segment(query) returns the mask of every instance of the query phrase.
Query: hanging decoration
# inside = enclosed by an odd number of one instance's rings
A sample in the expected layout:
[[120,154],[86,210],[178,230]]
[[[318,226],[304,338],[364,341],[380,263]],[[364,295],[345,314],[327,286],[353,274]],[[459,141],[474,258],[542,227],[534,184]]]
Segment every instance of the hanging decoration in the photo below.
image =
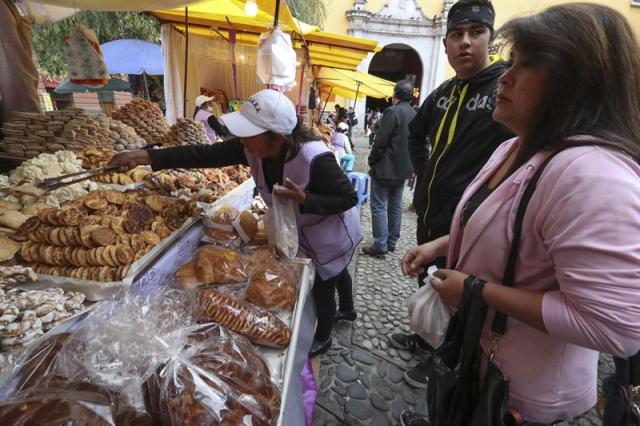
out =
[[261,34],[258,44],[259,44],[257,60],[257,74],[260,82],[273,88],[283,91],[291,90],[296,85],[296,54],[293,48],[290,35],[283,32],[280,28],[276,26],[271,31]]
[[103,86],[108,80],[107,68],[104,60],[103,53],[96,35],[94,31],[82,26],[76,26],[69,29],[69,35],[63,40],[64,44],[64,50],[69,70],[69,74],[71,82],[89,86]]

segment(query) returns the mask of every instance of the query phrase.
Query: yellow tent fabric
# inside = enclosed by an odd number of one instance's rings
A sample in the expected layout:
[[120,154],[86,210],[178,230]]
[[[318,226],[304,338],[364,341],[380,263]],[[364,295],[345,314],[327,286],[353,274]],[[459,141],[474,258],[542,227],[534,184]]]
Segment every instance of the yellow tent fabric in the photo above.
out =
[[321,86],[330,87],[334,87],[333,93],[354,100],[357,92],[359,98],[362,96],[368,96],[376,98],[392,97],[395,83],[360,71],[351,71],[326,67],[322,67],[317,76],[317,80]]
[[[193,34],[216,37],[221,36],[228,39],[228,30],[235,30],[238,44],[256,45],[258,35],[268,30],[273,23],[273,16],[276,0],[257,0],[259,11],[256,17],[248,17],[244,11],[244,0],[207,0],[189,6],[189,32]],[[279,24],[284,31],[291,33],[297,49],[302,48],[305,39],[309,50],[311,64],[353,70],[368,54],[379,50],[378,43],[372,40],[329,33],[321,31],[316,27],[294,19],[283,0],[280,9]],[[175,9],[157,10],[151,13],[164,22],[171,23],[184,32],[184,7]]]

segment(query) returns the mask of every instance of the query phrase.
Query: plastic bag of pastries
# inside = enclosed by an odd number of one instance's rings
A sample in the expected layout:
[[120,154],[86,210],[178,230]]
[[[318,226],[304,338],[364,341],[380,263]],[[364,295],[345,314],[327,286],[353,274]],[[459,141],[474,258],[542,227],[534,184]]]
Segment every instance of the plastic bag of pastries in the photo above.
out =
[[184,288],[193,288],[201,285],[216,284],[245,283],[247,279],[247,264],[242,254],[236,249],[211,245],[204,245],[198,249],[193,259],[180,267],[176,273],[176,281]]
[[153,415],[156,424],[169,426],[188,425],[243,425],[264,426],[275,424],[280,409],[280,393],[272,381],[266,364],[249,341],[242,337],[234,334],[217,324],[208,324],[191,328],[185,342],[168,361],[160,365],[143,386],[144,401],[147,411]]
[[214,228],[205,227],[203,233],[202,241],[205,242],[217,245],[231,247],[238,247],[242,244],[242,239],[238,233],[234,231],[226,231]]
[[211,215],[206,218],[205,223],[206,227],[217,229],[222,231],[231,232],[235,232],[233,224],[240,212],[236,208],[229,206],[224,206],[215,210]]
[[286,262],[279,260],[275,253],[269,248],[265,247],[254,250],[250,263],[251,263],[249,273],[250,277],[248,286],[245,293],[246,300],[256,305],[264,307],[271,310],[288,310],[293,308],[297,297],[298,283],[300,271],[300,265],[294,262]]
[[233,226],[240,236],[245,243],[249,243],[255,238],[258,233],[259,229],[259,221],[249,210],[245,210],[240,212],[234,221]]
[[232,331],[243,335],[255,343],[276,348],[286,348],[289,344],[291,333],[289,327],[273,313],[266,309],[242,300],[226,292],[211,288],[201,289],[197,294],[198,312],[198,321],[203,322],[216,322]]

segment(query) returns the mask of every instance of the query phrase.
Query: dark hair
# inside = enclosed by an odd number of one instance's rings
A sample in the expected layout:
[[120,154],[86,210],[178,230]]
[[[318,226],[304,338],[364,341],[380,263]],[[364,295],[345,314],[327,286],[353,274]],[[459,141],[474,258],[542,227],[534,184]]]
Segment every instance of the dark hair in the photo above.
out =
[[[287,151],[291,153],[289,158],[294,157],[299,152],[301,144],[313,141],[323,141],[322,135],[317,128],[311,128],[302,122],[302,117],[298,116],[298,120],[293,132],[289,135],[285,135],[284,146]],[[278,136],[269,130],[269,137],[274,138]]]
[[568,138],[579,135],[591,135],[599,140],[593,143],[622,151],[640,161],[640,47],[628,22],[621,14],[606,6],[586,3],[575,3],[551,7],[539,14],[509,21],[499,30],[499,37],[533,63],[546,71],[546,80],[541,102],[531,120],[530,128],[525,130],[521,149],[512,169],[518,168],[540,150],[561,148],[573,144]]
[[411,81],[407,80],[401,80],[396,83],[394,87],[394,94],[398,100],[410,100],[413,96],[413,85]]

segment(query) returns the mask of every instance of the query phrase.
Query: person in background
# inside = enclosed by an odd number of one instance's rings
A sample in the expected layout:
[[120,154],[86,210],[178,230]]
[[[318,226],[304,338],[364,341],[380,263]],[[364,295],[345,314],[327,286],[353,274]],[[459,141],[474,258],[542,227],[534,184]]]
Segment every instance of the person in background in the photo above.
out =
[[348,112],[346,108],[338,107],[334,123],[337,130],[337,125],[341,122],[345,122],[348,126],[349,124]]
[[341,122],[337,124],[337,128],[331,137],[331,143],[334,148],[336,159],[342,170],[346,172],[352,172],[355,159],[351,146],[351,142],[346,133],[348,132],[348,128],[347,123]]
[[[362,236],[357,208],[357,196],[347,177],[338,166],[333,155],[322,140],[321,135],[306,127],[296,116],[295,106],[286,96],[274,90],[266,89],[251,96],[237,112],[225,115],[220,118],[235,138],[211,145],[190,145],[164,149],[134,151],[120,154],[113,158],[109,164],[130,168],[140,165],[151,165],[152,169],[221,167],[239,164],[249,165],[256,186],[265,202],[271,205],[274,196],[289,198],[298,204],[297,222],[300,247],[311,256],[316,272],[312,292],[316,307],[317,322],[315,336],[309,354],[311,358],[327,351],[332,344],[331,334],[336,314],[335,293],[338,289],[339,311],[355,319],[351,277],[347,268]],[[286,189],[274,189],[275,184],[285,185]]]
[[[497,147],[511,136],[510,132],[492,118],[497,80],[507,67],[497,56],[489,56],[489,46],[494,34],[495,11],[489,0],[460,0],[451,7],[448,15],[447,32],[443,41],[449,63],[456,73],[455,77],[446,81],[430,94],[409,126],[409,149],[416,180],[413,202],[418,218],[417,225],[417,243],[423,244],[448,234],[455,207],[465,189]],[[416,334],[397,333],[390,336],[389,344],[396,348],[407,350],[430,351],[428,345]],[[414,387],[423,388],[427,386],[425,364],[420,364],[405,373],[405,382]],[[433,264],[440,268],[446,266],[445,255],[434,260]],[[419,276],[418,285],[422,286],[425,275]]]
[[[571,419],[590,410],[597,401],[599,351],[623,358],[640,351],[640,47],[629,22],[618,12],[606,6],[587,3],[556,5],[538,14],[509,21],[499,31],[500,42],[512,52],[508,70],[500,76],[494,118],[518,135],[500,146],[465,191],[456,208],[450,234],[410,250],[402,261],[403,271],[414,276],[437,256],[447,256],[448,268],[435,274],[444,282],[432,286],[443,302],[455,307],[460,305],[465,281],[481,284],[481,295],[488,308],[479,343],[481,355],[476,372],[480,378],[491,352],[494,364],[509,381],[507,412],[525,425],[548,425]],[[523,216],[513,286],[504,285],[505,263],[513,240],[515,215],[529,181],[543,168]],[[497,338],[491,331],[496,310],[507,316],[506,332]],[[405,412],[403,423],[415,426],[431,424]]]
[[216,142],[219,140],[215,128],[220,126],[213,112],[213,105],[214,97],[210,97],[203,95],[199,95],[196,99],[195,103],[196,107],[194,112],[193,119],[202,123],[211,142]]
[[369,148],[371,148],[373,145],[375,141],[376,132],[378,127],[379,121],[379,119],[377,113],[373,112],[372,113],[369,120],[368,129]]
[[348,135],[350,139],[352,136],[352,131],[355,126],[359,123],[358,117],[353,107],[349,107],[347,113],[347,123],[349,127]]
[[363,247],[362,252],[366,255],[378,257],[384,256],[389,251],[394,252],[399,239],[402,215],[402,199],[405,180],[412,175],[412,171],[408,148],[408,126],[416,114],[410,104],[413,91],[413,84],[406,79],[395,84],[392,100],[393,106],[387,108],[377,128],[375,140],[368,159],[371,182],[370,191],[370,203],[374,241],[371,245]]

